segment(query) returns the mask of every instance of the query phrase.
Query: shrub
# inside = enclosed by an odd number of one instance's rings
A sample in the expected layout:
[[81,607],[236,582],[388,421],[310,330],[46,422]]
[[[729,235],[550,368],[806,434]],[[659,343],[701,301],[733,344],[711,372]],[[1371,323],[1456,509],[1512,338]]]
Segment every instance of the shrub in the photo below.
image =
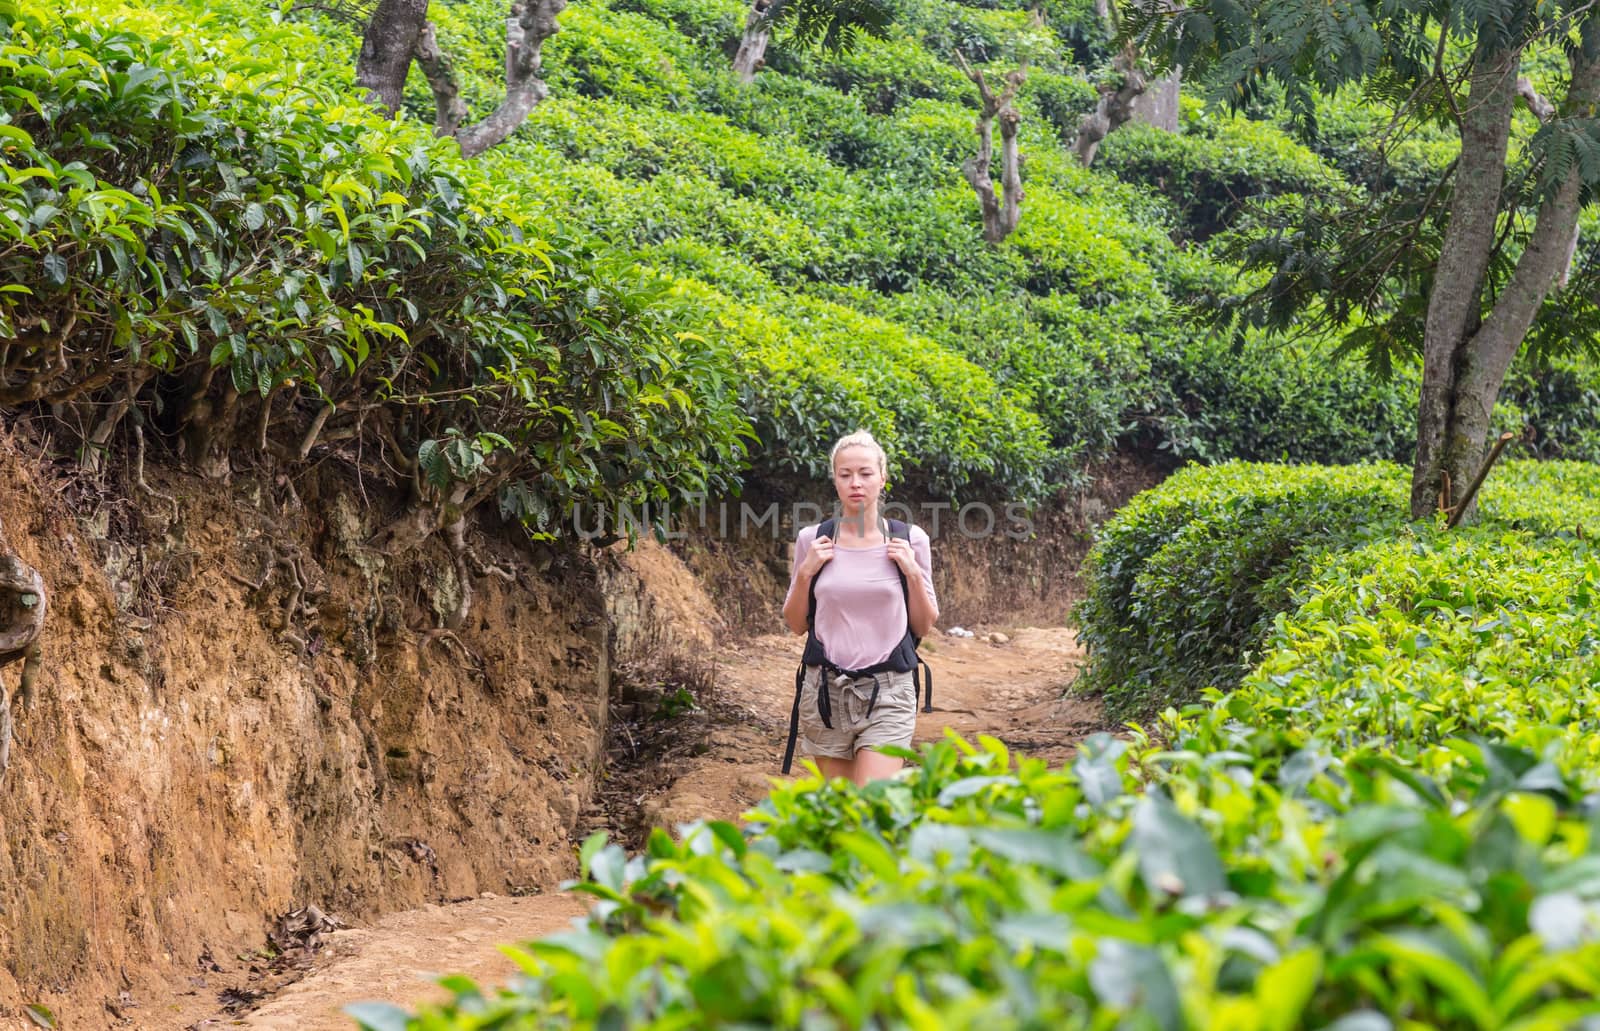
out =
[[368,108],[343,104],[317,56],[319,39],[302,27],[262,25],[247,44],[172,28],[147,13],[108,8],[87,19],[25,6],[1,24],[4,65],[18,83],[0,95],[0,149],[10,185],[0,195],[0,339],[8,340],[9,403],[84,404],[113,418],[83,443],[103,447],[130,400],[157,434],[187,439],[188,458],[203,465],[246,436],[238,425],[250,414],[249,443],[273,456],[297,455],[327,438],[367,437],[374,475],[412,468],[423,500],[459,510],[493,500],[547,532],[573,506],[590,501],[675,505],[702,490],[732,486],[744,424],[728,377],[733,359],[718,345],[688,333],[675,308],[657,303],[663,285],[639,278],[591,242],[545,231],[538,207],[414,123],[382,121]]
[[1080,76],[1034,71],[1029,74],[1024,91],[1021,96],[1025,111],[1035,114],[1055,129],[1064,143],[1076,138],[1078,124],[1083,115],[1094,109],[1098,101],[1098,91]]
[[989,371],[999,385],[1028,399],[1029,407],[1040,415],[1056,455],[1054,476],[1070,478],[1088,462],[1101,459],[1112,450],[1127,427],[1128,414],[1143,403],[1149,382],[1149,363],[1140,324],[1124,321],[1138,313],[1119,307],[1110,311],[1088,312],[1073,295],[961,296],[925,289],[882,300],[854,299],[855,307],[874,310],[962,355]]
[[1379,377],[1354,358],[1335,356],[1333,343],[1315,338],[1289,342],[1249,334],[1239,345],[1221,336],[1198,331],[1178,334],[1169,347],[1153,352],[1150,377],[1155,397],[1141,419],[1142,435],[1153,447],[1182,460],[1214,462],[1237,458],[1256,461],[1347,463],[1376,460],[1409,462],[1415,446],[1415,409],[1420,370],[1401,366],[1390,379]]
[[[1277,616],[1323,582],[1320,562],[1397,534],[1405,523],[1408,477],[1400,467],[1380,465],[1339,468],[1233,464],[1187,469],[1135,499],[1104,527],[1086,565],[1087,593],[1076,614],[1093,659],[1087,683],[1104,691],[1112,712],[1137,716],[1190,701],[1209,688],[1231,689],[1259,654]],[[1493,558],[1487,544],[1508,530],[1550,537],[1578,537],[1600,520],[1600,468],[1582,463],[1509,461],[1497,467],[1480,494],[1478,536],[1486,561],[1515,569],[1539,567],[1533,559]],[[1404,564],[1407,545],[1394,545],[1394,565]],[[1367,568],[1358,557],[1346,570]]]
[[1208,468],[1190,467],[1130,502],[1103,528],[1085,567],[1087,594],[1075,613],[1092,659],[1086,683],[1104,693],[1109,712],[1121,716],[1142,715],[1195,698],[1204,688],[1236,684],[1253,651],[1318,556],[1393,532],[1403,522],[1405,478],[1396,466],[1358,466],[1345,468],[1264,466],[1236,462]]
[[820,301],[774,297],[764,306],[738,302],[687,282],[682,288],[715,311],[719,328],[746,363],[745,404],[765,445],[767,467],[824,480],[830,475],[826,449],[833,439],[861,425],[877,433],[898,467],[892,475],[909,474],[940,496],[955,496],[996,488],[1020,500],[1036,500],[1044,490],[1048,455],[1038,419],[999,388],[982,368],[912,335],[899,326]]
[[1488,739],[1556,762],[1574,778],[1589,785],[1600,783],[1600,754],[1592,743],[1600,722],[1600,647],[1595,624],[1600,558],[1584,541],[1543,539],[1490,525],[1445,534],[1421,526],[1395,539],[1330,557],[1305,579],[1300,604],[1281,617],[1265,643],[1263,661],[1216,710],[1169,714],[1166,727],[1176,748],[1246,748],[1261,758],[1286,761],[1297,753],[1335,754],[1364,747],[1376,747],[1414,767],[1451,762],[1451,738]]
[[1514,363],[1496,405],[1516,409],[1519,424],[1511,427],[1521,438],[1516,449],[1525,454],[1542,458],[1558,458],[1600,463],[1600,370],[1592,358],[1562,357],[1542,362],[1525,354]]
[[1247,200],[1289,193],[1320,193],[1347,188],[1343,175],[1271,122],[1252,121],[1241,116],[1223,116],[1187,105],[1182,131],[1173,134],[1133,120],[1105,139],[1098,159],[1104,168],[1129,181],[1144,184],[1172,200],[1185,237],[1203,240],[1228,227]]
[[742,35],[749,5],[741,0],[612,0],[609,6],[612,10],[636,13],[647,16],[657,22],[669,23],[680,33],[713,55],[736,45]]
[[413,1017],[387,1006],[351,1007],[366,1028],[742,1027],[1387,1028],[1398,1026],[1566,1028],[1594,1011],[1600,946],[1586,929],[1594,904],[1590,822],[1577,801],[1581,788],[1521,749],[1457,742],[1449,761],[1418,771],[1358,749],[1274,774],[1250,755],[1159,752],[1101,737],[1070,768],[1051,772],[1035,759],[1016,762],[998,742],[927,745],[918,770],[860,791],[813,777],[780,787],[754,812],[751,832],[720,823],[688,826],[681,843],[656,830],[644,855],[630,859],[598,834],[583,844],[584,889],[598,900],[585,926],[528,945],[516,955],[526,974],[511,988],[488,994],[462,977],[447,981],[456,999]]

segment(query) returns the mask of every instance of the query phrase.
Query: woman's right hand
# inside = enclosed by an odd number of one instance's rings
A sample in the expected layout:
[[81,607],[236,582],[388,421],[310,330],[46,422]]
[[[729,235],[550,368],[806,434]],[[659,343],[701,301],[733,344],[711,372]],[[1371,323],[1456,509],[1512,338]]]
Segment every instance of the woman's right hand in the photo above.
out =
[[800,575],[807,578],[813,578],[833,556],[834,545],[831,539],[824,535],[815,539],[810,546],[799,570]]

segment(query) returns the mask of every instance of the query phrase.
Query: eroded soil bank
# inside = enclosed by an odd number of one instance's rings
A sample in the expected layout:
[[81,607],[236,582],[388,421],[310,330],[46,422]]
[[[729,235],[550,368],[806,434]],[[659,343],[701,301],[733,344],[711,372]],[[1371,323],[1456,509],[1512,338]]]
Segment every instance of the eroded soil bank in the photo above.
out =
[[228,484],[146,470],[151,491],[118,487],[136,480],[114,466],[101,481],[58,468],[25,439],[0,435],[0,523],[6,543],[44,575],[50,599],[37,704],[20,718],[0,800],[0,1016],[25,1027],[25,1005],[44,1005],[68,1028],[181,1027],[163,1007],[173,983],[211,994],[262,965],[272,918],[311,903],[352,923],[429,903],[552,887],[575,870],[570,832],[591,797],[602,748],[609,683],[608,621],[594,568],[556,553],[540,559],[505,530],[472,534],[479,556],[514,575],[478,578],[469,619],[451,633],[438,630],[461,596],[454,561],[438,540],[397,558],[379,555],[366,542],[400,504],[321,465],[292,480],[236,474]]

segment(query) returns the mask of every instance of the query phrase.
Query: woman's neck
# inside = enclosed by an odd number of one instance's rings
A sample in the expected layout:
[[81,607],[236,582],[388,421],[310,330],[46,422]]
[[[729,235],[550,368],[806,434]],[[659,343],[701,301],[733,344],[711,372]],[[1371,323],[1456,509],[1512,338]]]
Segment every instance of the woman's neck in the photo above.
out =
[[837,536],[860,540],[869,539],[877,535],[880,521],[877,504],[867,503],[854,511],[844,510],[838,520]]

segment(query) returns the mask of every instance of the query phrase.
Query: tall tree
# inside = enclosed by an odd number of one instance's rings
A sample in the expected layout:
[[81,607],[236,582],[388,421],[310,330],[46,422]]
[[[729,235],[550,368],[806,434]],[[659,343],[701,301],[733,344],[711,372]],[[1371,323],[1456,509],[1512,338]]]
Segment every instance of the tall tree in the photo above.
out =
[[880,38],[885,35],[893,16],[893,10],[886,0],[753,0],[746,19],[746,28],[733,61],[733,69],[743,83],[751,83],[764,63],[766,51],[774,33],[781,30],[795,45],[837,53],[847,49],[864,36]]
[[[1166,61],[1209,71],[1217,94],[1237,102],[1271,82],[1281,85],[1292,117],[1307,135],[1317,135],[1317,99],[1355,84],[1393,105],[1393,119],[1378,146],[1388,149],[1436,123],[1455,127],[1461,144],[1455,161],[1423,192],[1305,198],[1300,208],[1261,220],[1262,231],[1240,252],[1249,266],[1271,273],[1264,287],[1219,306],[1242,325],[1356,327],[1349,340],[1381,366],[1410,351],[1423,359],[1410,509],[1414,517],[1454,507],[1483,461],[1492,411],[1510,364],[1526,342],[1543,350],[1600,346],[1600,262],[1576,246],[1580,209],[1594,203],[1600,172],[1600,6],[1590,0],[1201,0],[1165,11],[1151,0],[1134,0],[1125,7],[1131,38]],[[1521,71],[1539,56],[1540,90]],[[1533,116],[1518,119],[1519,101]]]
[[428,0],[379,0],[368,20],[357,62],[356,82],[368,91],[370,100],[392,112],[398,108],[411,64],[415,60],[429,82],[435,101],[435,124],[438,134],[457,138],[465,155],[476,156],[505,140],[549,93],[540,75],[542,44],[559,31],[557,19],[568,0],[513,0],[508,12],[505,72],[506,90],[504,98],[494,111],[477,123],[463,125],[469,111],[462,100],[450,58],[439,47],[434,26],[426,17]]

